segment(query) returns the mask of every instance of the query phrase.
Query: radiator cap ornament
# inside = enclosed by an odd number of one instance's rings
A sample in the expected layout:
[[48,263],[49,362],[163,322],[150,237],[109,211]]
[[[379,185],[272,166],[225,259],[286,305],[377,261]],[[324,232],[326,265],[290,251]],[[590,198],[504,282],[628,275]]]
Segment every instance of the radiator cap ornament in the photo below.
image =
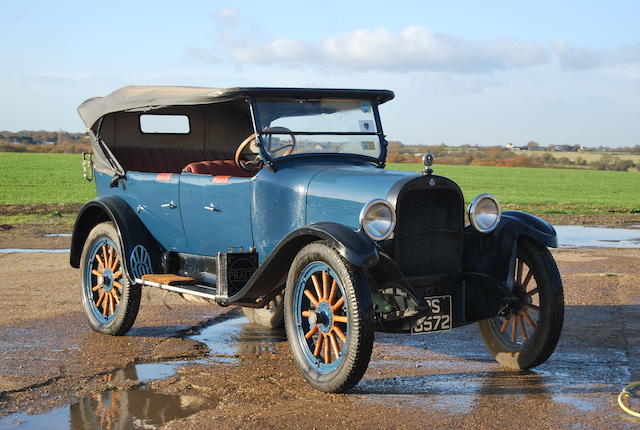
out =
[[423,155],[422,160],[422,161],[425,166],[423,170],[423,175],[430,175],[433,173],[433,169],[431,169],[431,167],[433,163],[435,158],[433,154],[428,152]]

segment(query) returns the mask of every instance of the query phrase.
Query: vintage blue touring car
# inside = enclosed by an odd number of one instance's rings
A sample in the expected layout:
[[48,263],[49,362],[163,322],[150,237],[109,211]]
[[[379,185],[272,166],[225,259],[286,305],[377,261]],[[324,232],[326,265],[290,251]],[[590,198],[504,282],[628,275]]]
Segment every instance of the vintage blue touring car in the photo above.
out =
[[71,265],[81,269],[82,299],[87,319],[94,330],[111,335],[125,335],[136,319],[143,287],[155,287],[218,304],[242,306],[252,322],[274,326],[284,321],[292,354],[303,376],[315,389],[331,392],[345,391],[360,381],[370,361],[375,331],[418,334],[448,330],[476,322],[489,351],[501,364],[516,369],[532,368],[546,361],[555,349],[562,328],[564,308],[562,282],[548,247],[557,246],[555,230],[543,220],[522,212],[502,211],[495,197],[485,193],[474,198],[466,212],[462,192],[455,182],[432,172],[433,156],[426,154],[423,174],[385,170],[386,146],[378,106],[394,98],[392,91],[347,89],[144,87],[130,87],[84,102],[78,110],[92,137],[93,154],[85,164],[86,177],[94,177],[99,197],[82,207],[72,236]]

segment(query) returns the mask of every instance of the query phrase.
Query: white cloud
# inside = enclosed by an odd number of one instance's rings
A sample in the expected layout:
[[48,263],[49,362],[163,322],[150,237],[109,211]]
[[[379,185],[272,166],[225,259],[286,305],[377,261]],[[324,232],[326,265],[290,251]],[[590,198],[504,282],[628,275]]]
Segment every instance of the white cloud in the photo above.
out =
[[547,53],[542,49],[534,45],[506,38],[480,42],[445,34],[434,33],[421,26],[409,26],[396,35],[384,27],[373,30],[362,30],[324,39],[322,46],[325,59],[329,59],[332,65],[351,69],[420,70],[468,72],[486,71],[528,65],[539,64],[547,61]]
[[555,40],[552,44],[560,64],[564,69],[577,70],[593,69],[602,65],[606,59],[606,53],[586,46],[570,46],[567,42],[560,40]]
[[305,41],[265,34],[262,28],[233,9],[220,9],[213,16],[218,34],[213,49],[189,48],[186,54],[204,62],[213,63],[222,60],[238,66],[247,65],[278,65],[290,68],[316,68],[347,71],[373,71],[406,72],[410,71],[464,73],[483,73],[541,65],[558,64],[564,69],[571,70],[595,69],[607,64],[640,63],[640,43],[616,49],[606,50],[572,45],[565,41],[533,42],[504,37],[487,40],[474,40],[450,34],[436,33],[422,26],[416,25],[409,26],[398,32],[382,27],[358,30],[336,35],[329,35],[318,41]]

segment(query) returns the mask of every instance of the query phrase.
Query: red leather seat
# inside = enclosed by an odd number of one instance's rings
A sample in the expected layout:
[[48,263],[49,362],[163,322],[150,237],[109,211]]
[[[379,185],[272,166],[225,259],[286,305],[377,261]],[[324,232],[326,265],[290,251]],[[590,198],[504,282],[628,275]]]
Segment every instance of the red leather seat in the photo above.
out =
[[253,177],[255,173],[246,171],[237,166],[233,160],[216,160],[212,161],[205,161],[193,162],[184,167],[183,171],[198,174],[205,174],[215,176],[246,177]]
[[116,147],[111,149],[116,158],[121,164],[125,170],[145,172],[167,172],[179,174],[187,164],[202,160],[218,160],[228,158],[231,154],[215,151],[189,150],[174,148],[160,148]]

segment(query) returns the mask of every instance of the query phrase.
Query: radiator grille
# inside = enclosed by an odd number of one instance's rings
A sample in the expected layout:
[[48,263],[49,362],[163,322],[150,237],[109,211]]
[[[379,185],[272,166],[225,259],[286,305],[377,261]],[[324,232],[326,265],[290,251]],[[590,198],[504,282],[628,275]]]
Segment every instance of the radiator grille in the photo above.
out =
[[460,194],[450,189],[415,189],[403,193],[397,207],[398,215],[398,225],[396,233],[395,258],[406,277],[443,274],[458,273],[462,270],[462,232],[464,227],[463,204]]

